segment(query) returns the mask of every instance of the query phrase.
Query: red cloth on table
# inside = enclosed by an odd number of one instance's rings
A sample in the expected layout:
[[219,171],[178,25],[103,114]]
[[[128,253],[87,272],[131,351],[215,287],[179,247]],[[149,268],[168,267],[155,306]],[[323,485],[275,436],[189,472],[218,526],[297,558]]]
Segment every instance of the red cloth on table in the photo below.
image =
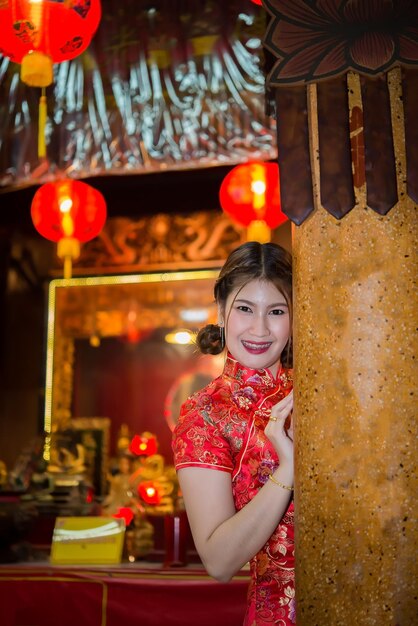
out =
[[141,570],[134,568],[71,568],[44,566],[34,567],[23,566],[0,566],[0,610],[2,626],[194,626],[241,626],[245,610],[248,575],[242,574],[229,583],[218,583],[201,571],[179,570]]

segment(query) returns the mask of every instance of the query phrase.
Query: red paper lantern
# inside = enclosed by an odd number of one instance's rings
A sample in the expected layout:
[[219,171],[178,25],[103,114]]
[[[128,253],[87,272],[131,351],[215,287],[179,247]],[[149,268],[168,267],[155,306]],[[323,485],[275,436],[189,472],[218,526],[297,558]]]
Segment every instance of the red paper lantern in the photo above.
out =
[[248,228],[248,238],[263,241],[270,241],[270,229],[276,228],[289,218],[281,211],[279,171],[277,163],[269,163],[252,161],[235,167],[226,175],[221,185],[219,195],[221,207],[234,221]]
[[156,505],[160,504],[162,499],[161,495],[157,486],[153,481],[144,481],[139,484],[138,489],[138,494],[143,501],[147,504]]
[[54,0],[1,0],[0,5],[0,52],[14,62],[22,64],[22,80],[31,86],[46,87],[53,81],[52,64],[75,58],[87,48],[99,23],[101,15],[100,0],[73,0],[62,2]]
[[44,88],[53,83],[53,63],[58,63],[75,58],[87,48],[100,21],[101,15],[100,0],[65,0],[61,2],[54,0],[0,0],[0,53],[15,62],[21,64],[21,80],[30,86],[43,88],[43,92],[40,100],[39,115],[38,152],[40,158],[46,155],[45,137],[46,109],[46,99]]
[[106,218],[106,204],[103,196],[99,191],[87,184],[76,180],[67,179],[42,185],[36,192],[33,198],[31,208],[31,215],[35,227],[42,236],[52,241],[58,242],[65,237],[73,237],[80,242],[86,242],[97,236],[105,224]]
[[80,244],[89,241],[98,235],[104,226],[106,219],[106,204],[104,198],[100,192],[89,185],[80,181],[68,179],[42,185],[36,192],[32,201],[31,210],[32,221],[37,231],[45,238],[58,243],[58,255],[66,261],[64,275],[68,278],[68,260],[74,259],[79,256]]

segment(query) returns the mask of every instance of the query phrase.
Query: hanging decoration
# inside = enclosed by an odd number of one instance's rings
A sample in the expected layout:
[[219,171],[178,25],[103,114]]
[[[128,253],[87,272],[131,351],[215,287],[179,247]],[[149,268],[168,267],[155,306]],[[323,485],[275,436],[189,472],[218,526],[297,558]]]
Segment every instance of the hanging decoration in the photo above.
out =
[[42,185],[35,194],[31,206],[31,217],[36,230],[45,238],[58,243],[58,256],[64,260],[64,278],[70,278],[72,271],[72,260],[78,257],[80,253],[80,244],[89,241],[98,235],[105,224],[107,212],[105,200],[101,193],[86,183],[68,179]]
[[221,185],[219,195],[221,207],[235,222],[247,227],[247,239],[263,242],[268,242],[271,238],[271,230],[276,228],[288,219],[281,211],[280,196],[279,170],[277,164],[252,161],[235,167],[227,174]]
[[39,158],[46,156],[45,136],[46,106],[45,88],[53,82],[53,64],[72,59],[81,54],[88,46],[100,20],[101,14],[100,0],[67,0],[61,3],[54,0],[1,0],[0,5],[0,51],[2,55],[21,65],[21,80],[29,86],[43,88],[39,106],[38,151]]
[[318,166],[320,179],[319,194],[322,207],[338,220],[343,218],[359,203],[359,194],[363,194],[368,207],[380,215],[385,215],[405,199],[398,192],[397,174],[399,159],[396,155],[397,147],[405,143],[406,157],[406,180],[408,197],[418,202],[418,127],[416,121],[418,82],[418,4],[415,0],[379,2],[372,0],[338,0],[322,3],[300,0],[297,5],[286,0],[264,0],[264,6],[270,16],[264,43],[270,56],[266,85],[275,106],[277,122],[278,158],[282,179],[281,197],[283,210],[296,225],[300,225],[316,210],[312,181]]
[[266,13],[260,6],[240,0],[189,0],[185,2],[150,2],[146,0],[127,0],[116,5],[112,0],[101,0],[103,18],[86,54],[55,66],[55,83],[48,91],[48,159],[40,163],[33,149],[33,122],[31,115],[30,91],[16,86],[15,69],[6,57],[1,57],[2,46],[0,41],[0,144],[0,188],[52,181],[60,171],[72,178],[117,174],[136,174],[242,163],[250,159],[267,161],[276,158],[276,121],[265,111],[265,93],[264,60],[261,41],[266,25]]

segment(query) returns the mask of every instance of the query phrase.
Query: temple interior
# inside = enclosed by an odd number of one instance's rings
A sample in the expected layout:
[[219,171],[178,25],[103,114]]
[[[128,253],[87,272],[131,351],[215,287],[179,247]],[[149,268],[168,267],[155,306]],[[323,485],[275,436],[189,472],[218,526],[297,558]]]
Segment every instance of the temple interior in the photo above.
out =
[[[294,254],[295,387],[298,391],[295,502],[299,518],[299,626],[413,626],[417,606],[409,591],[418,568],[411,558],[416,546],[416,498],[412,494],[417,461],[410,442],[416,430],[411,403],[417,374],[412,333],[416,323],[416,204],[418,200],[418,74],[417,33],[394,33],[393,58],[386,58],[386,38],[368,65],[369,48],[337,47],[333,58],[322,20],[308,27],[315,2],[298,1],[299,14],[286,1],[220,0],[71,0],[6,0],[0,4],[0,591],[5,626],[82,624],[166,626],[240,626],[244,617],[249,574],[247,565],[228,583],[216,583],[207,575],[193,542],[172,458],[171,439],[183,401],[222,372],[224,357],[199,355],[193,339],[201,326],[218,320],[212,287],[229,252],[249,239],[272,240]],[[64,22],[42,21],[35,10],[46,5],[59,5],[84,19],[66,22],[68,40],[53,59],[51,83],[25,82],[19,48],[34,37],[30,19],[38,20],[39,42],[58,40]],[[69,553],[58,539],[57,520],[110,520],[120,523],[120,544],[106,546],[107,556]],[[280,171],[281,202],[248,216],[236,200],[255,168],[268,165]],[[85,204],[96,211],[94,235],[80,216],[80,232],[72,224],[59,235],[51,194],[77,203],[77,193],[91,194]],[[231,196],[228,206],[220,195],[221,185],[240,167],[244,168]],[[10,51],[5,12],[14,14],[15,57]],[[360,597],[358,621],[347,621],[354,599]],[[314,62],[313,31],[322,56]],[[32,18],[15,18],[23,6]],[[35,66],[36,76],[48,70]]]

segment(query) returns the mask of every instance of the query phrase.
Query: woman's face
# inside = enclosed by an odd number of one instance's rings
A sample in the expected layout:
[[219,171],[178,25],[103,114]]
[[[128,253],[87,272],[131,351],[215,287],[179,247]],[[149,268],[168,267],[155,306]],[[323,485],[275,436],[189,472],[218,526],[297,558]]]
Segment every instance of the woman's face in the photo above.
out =
[[223,318],[225,325],[225,343],[232,356],[243,365],[252,369],[258,369],[269,368],[273,375],[276,376],[280,363],[280,356],[288,340],[290,332],[290,319],[288,307],[285,298],[272,282],[259,279],[255,279],[231,293],[227,300]]

